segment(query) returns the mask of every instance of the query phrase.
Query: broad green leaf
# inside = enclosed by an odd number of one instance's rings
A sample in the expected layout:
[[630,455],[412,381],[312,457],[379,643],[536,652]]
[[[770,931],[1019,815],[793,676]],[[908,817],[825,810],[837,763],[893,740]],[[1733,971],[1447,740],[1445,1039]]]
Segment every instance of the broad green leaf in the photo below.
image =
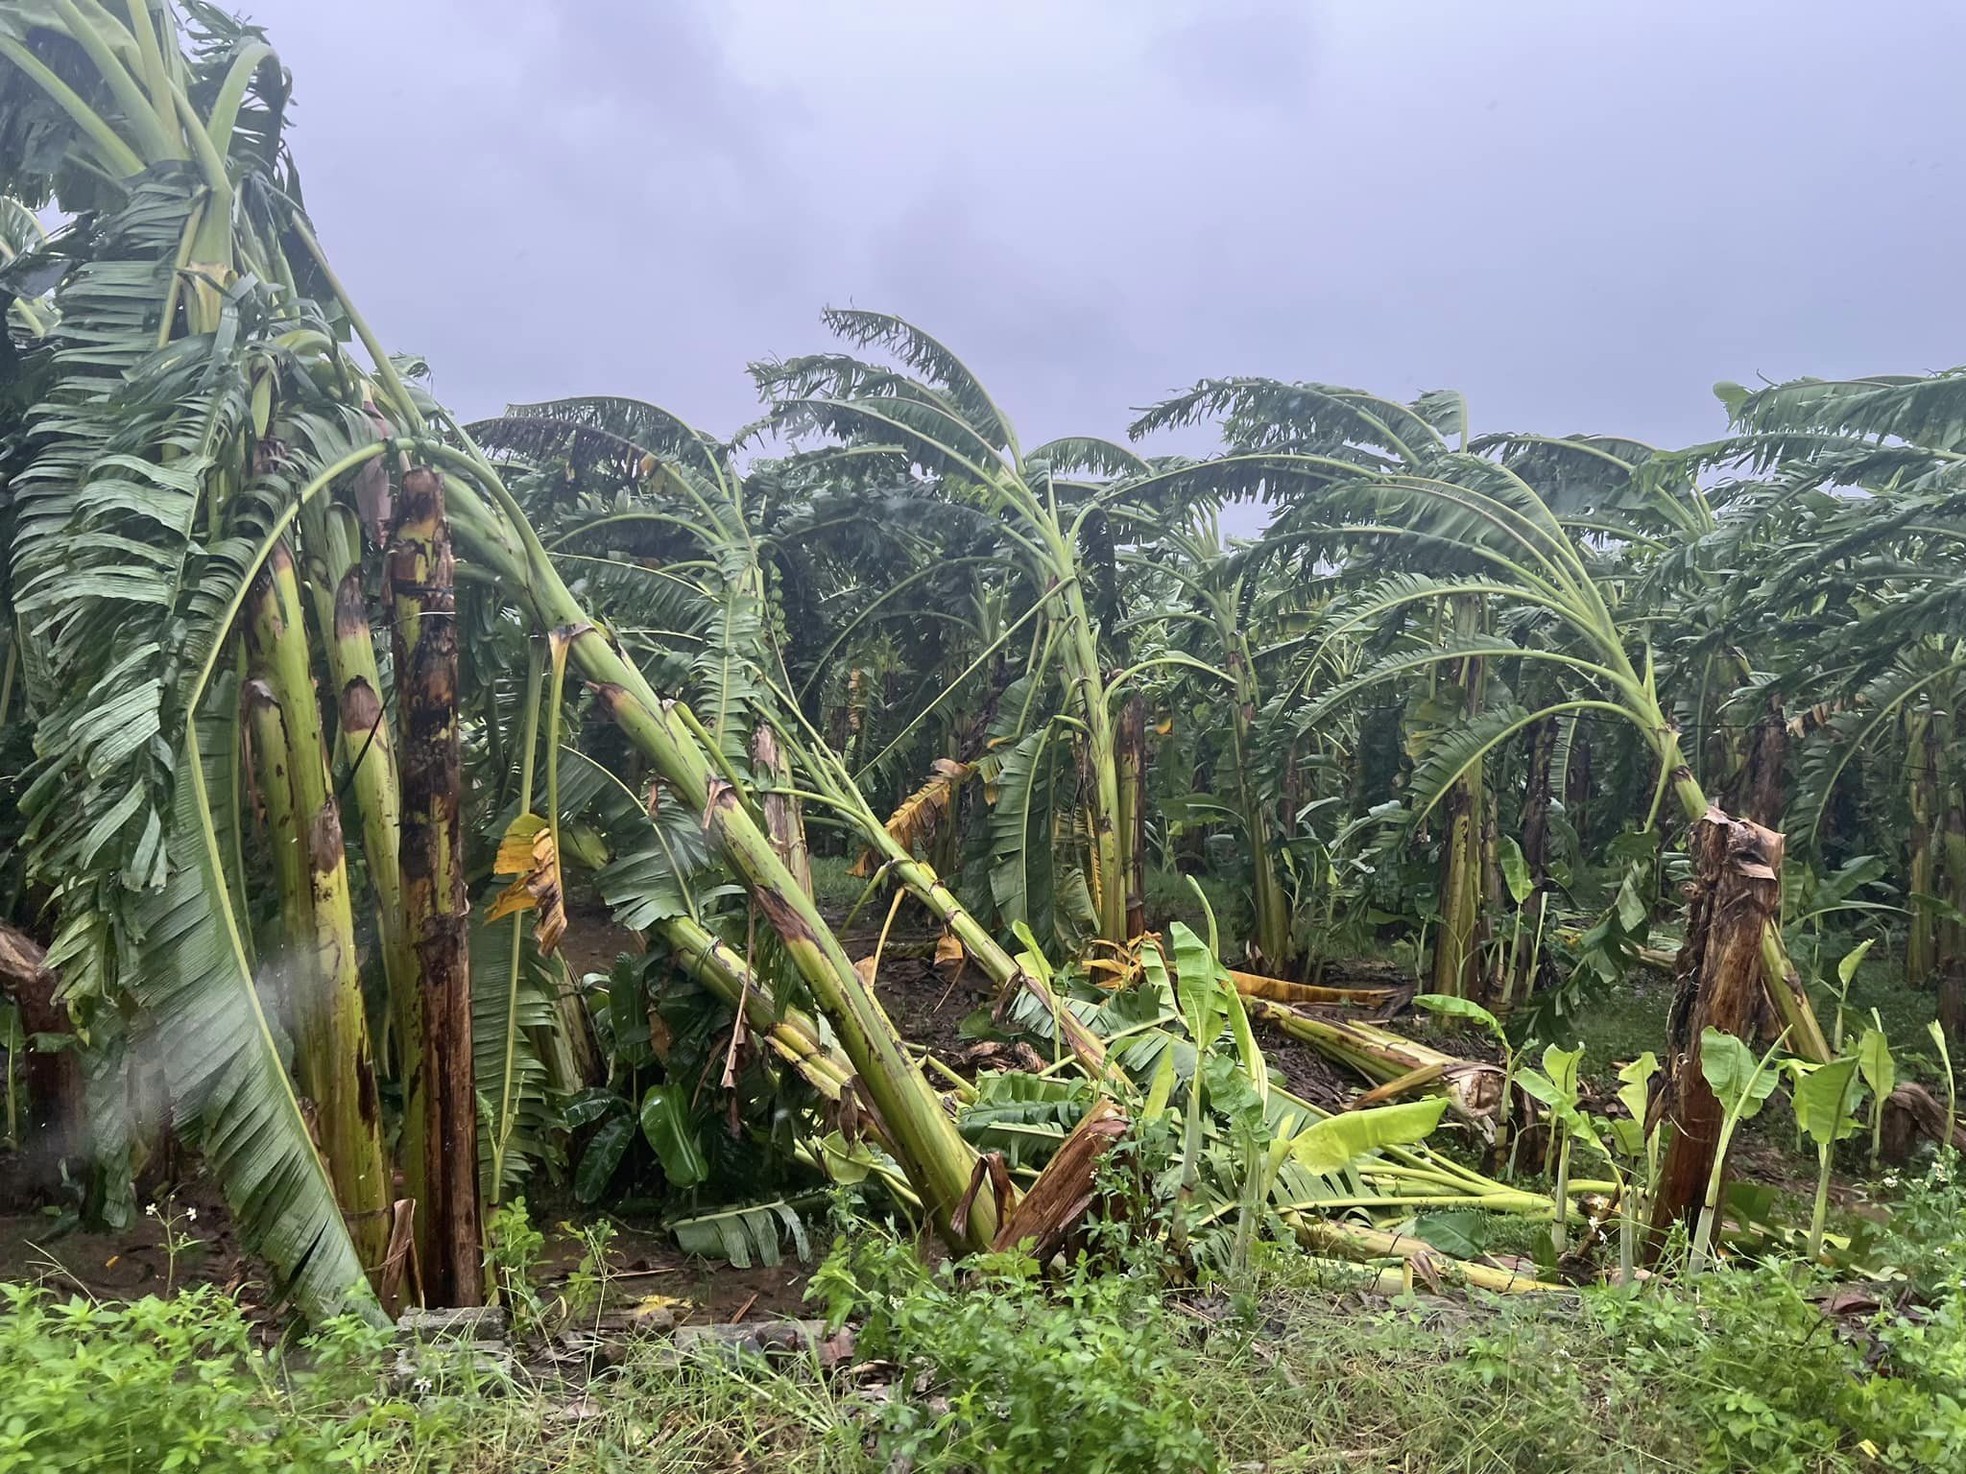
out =
[[1638,895],[1631,879],[1627,877],[1621,884],[1616,901],[1616,909],[1619,922],[1624,931],[1629,934],[1639,934],[1644,930],[1647,920],[1647,908]]
[[1877,1100],[1882,1101],[1890,1095],[1896,1084],[1895,1060],[1889,1047],[1887,1037],[1879,1028],[1867,1025],[1860,1038],[1857,1051],[1858,1065],[1864,1080]]
[[1579,1068],[1584,1049],[1581,1043],[1566,1051],[1552,1044],[1546,1048],[1543,1058],[1544,1070],[1567,1104],[1575,1106],[1580,1096]]
[[1837,970],[1840,983],[1847,989],[1855,976],[1866,955],[1874,944],[1875,938],[1868,938],[1855,947],[1839,961]]
[[708,1177],[708,1166],[688,1111],[688,1102],[684,1092],[674,1085],[657,1085],[650,1088],[644,1098],[640,1115],[642,1132],[655,1151],[671,1187],[686,1188],[700,1184]]
[[1750,1046],[1731,1034],[1708,1026],[1701,1035],[1701,1072],[1724,1107],[1744,1120],[1752,1118],[1775,1089],[1777,1077],[1774,1071],[1765,1068]]
[[1183,1018],[1196,1045],[1205,1049],[1221,1031],[1227,1013],[1215,957],[1201,939],[1183,923],[1176,921],[1171,924],[1169,933],[1174,952],[1177,994]]
[[1413,1005],[1443,1017],[1465,1019],[1478,1023],[1498,1039],[1504,1038],[1504,1032],[1499,1021],[1491,1012],[1472,1000],[1452,995],[1436,994],[1420,994],[1411,999]]
[[1164,1006],[1175,1006],[1175,1001],[1164,958],[1159,947],[1145,944],[1140,950],[1143,979],[1154,995]]
[[1018,962],[1045,983],[1050,984],[1053,980],[1052,970],[1030,927],[1022,920],[1012,922],[1012,932],[1024,949],[1017,958]]
[[1413,1225],[1413,1233],[1438,1251],[1462,1259],[1473,1259],[1486,1251],[1492,1222],[1489,1215],[1477,1211],[1458,1210],[1426,1213],[1417,1216]]
[[832,1131],[819,1139],[818,1144],[826,1173],[830,1180],[840,1185],[852,1185],[862,1182],[869,1176],[871,1168],[866,1158],[866,1148],[861,1145],[849,1145],[840,1131]]
[[[1154,1074],[1142,1112],[1142,1118],[1146,1120],[1155,1119],[1166,1111],[1175,1079],[1174,1051],[1171,1047],[1160,1050]],[[1147,955],[1157,955],[1149,947]]]
[[593,1123],[611,1112],[624,1108],[626,1104],[620,1096],[603,1087],[592,1087],[578,1092],[568,1099],[562,1110],[560,1123],[565,1130],[574,1131]]
[[1514,837],[1503,836],[1498,843],[1498,857],[1504,880],[1514,904],[1519,907],[1528,899],[1533,889],[1533,882],[1524,854]]
[[1650,1100],[1650,1081],[1659,1069],[1658,1057],[1649,1049],[1618,1070],[1618,1078],[1622,1082],[1617,1094],[1634,1120],[1642,1123],[1648,1111]]
[[1421,1141],[1436,1128],[1449,1102],[1443,1096],[1340,1114],[1315,1122],[1293,1139],[1291,1155],[1313,1173],[1327,1176],[1340,1172],[1364,1155],[1387,1146],[1412,1144]]
[[799,1259],[810,1258],[810,1245],[799,1213],[783,1199],[761,1204],[739,1205],[670,1223],[669,1227],[679,1246],[690,1254],[727,1260],[734,1268],[749,1268],[755,1262],[770,1267],[782,1262],[781,1242],[789,1238]]
[[1645,1157],[1647,1140],[1643,1116],[1633,1118],[1612,1118],[1608,1123],[1611,1139],[1620,1153],[1631,1160]]
[[1853,1113],[1860,1093],[1855,1087],[1858,1059],[1854,1056],[1846,1056],[1825,1064],[1801,1070],[1792,1090],[1793,1106],[1799,1127],[1818,1146],[1828,1145],[1855,1132],[1860,1126]]
[[591,1205],[602,1197],[621,1162],[636,1130],[636,1124],[632,1117],[622,1114],[607,1119],[593,1134],[575,1172],[574,1189],[576,1200],[584,1205]]
[[1258,1099],[1267,1104],[1269,1097],[1269,1081],[1266,1062],[1240,994],[1225,977],[1219,979],[1218,997],[1222,1000],[1239,1054]]

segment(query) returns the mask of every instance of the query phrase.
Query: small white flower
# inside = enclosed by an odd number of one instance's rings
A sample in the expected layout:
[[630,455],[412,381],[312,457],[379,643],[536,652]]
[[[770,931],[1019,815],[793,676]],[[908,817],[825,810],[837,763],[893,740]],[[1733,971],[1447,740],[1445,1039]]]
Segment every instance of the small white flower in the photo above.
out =
[[186,1209],[186,1217],[188,1222],[196,1222],[198,1214],[194,1206]]
[[413,1384],[413,1390],[420,1395],[429,1393],[433,1388],[433,1381],[427,1377],[418,1377]]
[[160,1217],[159,1209],[157,1204],[153,1202],[146,1207],[145,1211],[147,1216],[155,1219]]

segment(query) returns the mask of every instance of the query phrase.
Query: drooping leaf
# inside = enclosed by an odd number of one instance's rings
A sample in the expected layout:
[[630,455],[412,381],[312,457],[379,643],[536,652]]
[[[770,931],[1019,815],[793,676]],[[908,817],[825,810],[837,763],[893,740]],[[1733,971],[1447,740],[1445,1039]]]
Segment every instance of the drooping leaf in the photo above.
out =
[[1436,994],[1420,994],[1411,999],[1413,1005],[1445,1018],[1465,1019],[1478,1024],[1498,1039],[1506,1038],[1499,1020],[1486,1008],[1470,999],[1454,995]]
[[1290,1155],[1310,1171],[1327,1176],[1342,1171],[1367,1154],[1388,1146],[1407,1145],[1422,1141],[1436,1128],[1449,1103],[1444,1096],[1337,1114],[1310,1125],[1294,1138]]
[[540,816],[525,812],[514,819],[501,839],[494,865],[495,875],[515,877],[498,896],[486,916],[487,922],[528,911],[535,911],[534,936],[541,955],[551,955],[563,936],[567,926],[561,870],[552,827]]
[[[907,852],[920,854],[945,818],[958,789],[975,770],[973,765],[939,757],[932,763],[930,777],[904,799],[887,821],[884,828]],[[873,849],[863,851],[849,871],[856,878],[871,878],[878,861]]]
[[[171,847],[181,861],[164,888],[139,899],[138,912],[146,939],[132,971],[131,989],[148,1013],[154,1046],[184,1132],[222,1185],[244,1242],[274,1267],[278,1288],[291,1295],[311,1320],[349,1311],[374,1317],[380,1314],[345,1228],[330,1180],[290,1082],[279,1044],[247,966],[218,866],[219,840],[191,782],[176,788]],[[185,761],[206,762],[195,743]]]
[[606,1119],[590,1139],[575,1171],[574,1192],[576,1200],[585,1206],[598,1202],[605,1193],[619,1167],[638,1128],[636,1119],[626,1112]]
[[733,1206],[716,1212],[671,1221],[669,1227],[679,1246],[687,1252],[708,1258],[719,1258],[742,1270],[755,1262],[770,1267],[782,1262],[782,1245],[789,1241],[801,1262],[810,1258],[811,1249],[801,1217],[789,1202],[778,1200],[768,1203]]
[[690,1118],[687,1095],[681,1088],[671,1085],[654,1085],[645,1094],[639,1117],[643,1134],[655,1151],[670,1185],[676,1188],[694,1187],[707,1179],[709,1170],[695,1126]]
[[1456,1258],[1473,1259],[1486,1252],[1492,1221],[1489,1215],[1474,1211],[1456,1210],[1421,1213],[1414,1221],[1413,1232],[1433,1248]]

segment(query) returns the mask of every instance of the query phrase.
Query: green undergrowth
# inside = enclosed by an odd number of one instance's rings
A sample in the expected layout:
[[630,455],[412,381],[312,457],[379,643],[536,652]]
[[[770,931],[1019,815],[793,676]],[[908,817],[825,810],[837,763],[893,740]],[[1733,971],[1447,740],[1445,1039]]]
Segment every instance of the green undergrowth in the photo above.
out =
[[1690,1282],[1537,1297],[1369,1299],[1347,1287],[1348,1270],[1274,1249],[1233,1282],[1166,1292],[1158,1266],[1125,1249],[1049,1281],[1014,1256],[930,1269],[907,1247],[873,1228],[844,1235],[813,1279],[814,1311],[857,1326],[857,1344],[841,1364],[677,1353],[661,1338],[629,1343],[616,1362],[543,1375],[472,1372],[426,1360],[403,1371],[373,1330],[335,1324],[277,1354],[257,1349],[238,1307],[209,1287],[120,1307],[8,1287],[0,1327],[0,1470],[114,1470],[807,1471],[1272,1471],[1838,1471],[1966,1469],[1966,1285],[1966,1195],[1949,1182],[1913,1183],[1886,1239],[1892,1285],[1832,1316],[1792,1263],[1723,1269]]

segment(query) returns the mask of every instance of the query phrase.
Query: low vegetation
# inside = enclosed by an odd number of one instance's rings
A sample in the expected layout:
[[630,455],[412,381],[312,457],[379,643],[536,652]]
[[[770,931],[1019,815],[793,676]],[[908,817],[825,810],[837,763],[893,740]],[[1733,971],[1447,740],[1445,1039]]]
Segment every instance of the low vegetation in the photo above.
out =
[[1636,1468],[1794,1471],[1955,1469],[1966,1454],[1966,1412],[1956,1395],[1966,1346],[1966,1300],[1957,1273],[1966,1205],[1956,1181],[1919,1182],[1881,1251],[1893,1277],[1866,1296],[1843,1295],[1793,1261],[1722,1270],[1695,1283],[1583,1288],[1562,1297],[1359,1297],[1356,1274],[1270,1254],[1239,1284],[1164,1291],[1161,1264],[1120,1242],[1046,1286],[1030,1260],[1004,1255],[957,1274],[865,1224],[842,1236],[813,1281],[814,1310],[861,1328],[850,1356],[675,1351],[667,1338],[629,1339],[573,1369],[496,1371],[432,1354],[405,1357],[358,1317],[330,1322],[278,1354],[261,1351],[232,1299],[208,1289],[112,1307],[12,1286],[0,1346],[11,1397],[0,1431],[0,1469],[137,1468],[553,1471],[758,1469],[817,1470],[1433,1470],[1621,1471]]

